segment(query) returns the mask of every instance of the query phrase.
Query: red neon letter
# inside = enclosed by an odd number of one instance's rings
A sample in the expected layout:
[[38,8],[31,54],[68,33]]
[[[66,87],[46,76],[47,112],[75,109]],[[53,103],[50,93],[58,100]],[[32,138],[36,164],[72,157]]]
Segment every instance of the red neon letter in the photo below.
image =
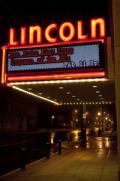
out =
[[29,29],[29,42],[30,44],[34,44],[35,42],[35,33],[36,35],[36,43],[41,43],[42,41],[42,30],[40,26],[30,26]]
[[12,46],[17,46],[18,45],[18,41],[16,41],[16,32],[14,28],[10,28],[9,35],[9,44]]
[[99,26],[99,33],[101,38],[104,38],[105,36],[105,20],[103,18],[99,18],[97,19],[92,19],[91,22],[91,38],[97,38],[97,29],[96,31],[98,24]]
[[83,35],[83,22],[82,21],[78,21],[77,23],[78,29],[78,40],[82,40],[85,39],[83,40],[88,39],[88,35]]
[[48,26],[45,30],[45,37],[47,41],[53,43],[57,42],[57,38],[55,36],[53,39],[53,36],[52,38],[50,34],[52,31],[57,29],[57,24],[52,24]]
[[[69,41],[74,37],[75,33],[75,29],[73,24],[69,22],[67,22],[63,23],[60,27],[59,32],[60,39],[64,41]],[[65,30],[69,30],[69,34],[67,35],[65,35]]]
[[22,27],[21,30],[21,42],[20,40],[21,44],[21,45],[25,45],[26,43],[26,27]]

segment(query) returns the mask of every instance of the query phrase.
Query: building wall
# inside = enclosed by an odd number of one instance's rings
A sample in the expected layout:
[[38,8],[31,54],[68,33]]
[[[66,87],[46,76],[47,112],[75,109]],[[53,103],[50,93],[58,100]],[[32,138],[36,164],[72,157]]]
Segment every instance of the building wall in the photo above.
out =
[[0,89],[0,95],[1,99],[0,104],[0,134],[10,133],[17,132],[26,131],[30,129],[35,129],[37,125],[37,104],[31,100],[32,99],[23,94],[21,94],[18,92],[14,91],[11,89],[5,87]]
[[115,81],[116,97],[116,107],[117,123],[117,127],[118,143],[118,149],[119,165],[119,174],[120,172],[120,1],[118,0],[113,0],[112,3],[113,22],[113,35],[115,35],[111,38],[113,38],[114,46],[114,53],[115,69]]

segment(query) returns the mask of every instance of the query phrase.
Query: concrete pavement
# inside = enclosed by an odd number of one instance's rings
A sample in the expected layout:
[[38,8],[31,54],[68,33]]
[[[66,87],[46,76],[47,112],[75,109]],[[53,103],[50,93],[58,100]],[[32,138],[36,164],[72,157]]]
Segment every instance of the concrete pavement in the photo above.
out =
[[118,168],[116,148],[116,142],[112,142],[107,138],[94,138],[96,139],[92,139],[92,141],[88,141],[86,145],[87,148],[81,148],[78,143],[70,144],[64,148],[61,155],[55,154],[50,156],[50,159],[48,159],[44,158],[26,166],[26,170],[22,171],[19,169],[12,173],[5,176],[0,177],[0,181],[62,181],[115,181],[119,181],[118,176]]

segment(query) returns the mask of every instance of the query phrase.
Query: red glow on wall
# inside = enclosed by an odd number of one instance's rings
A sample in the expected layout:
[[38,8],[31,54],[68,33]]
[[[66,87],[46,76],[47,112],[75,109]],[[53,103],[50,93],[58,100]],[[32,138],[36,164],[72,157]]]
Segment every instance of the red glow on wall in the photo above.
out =
[[36,81],[41,80],[51,80],[55,79],[53,80],[65,79],[80,78],[101,78],[105,76],[105,72],[103,71],[99,72],[95,72],[79,73],[75,73],[63,74],[59,74],[45,75],[41,75],[25,76],[9,76],[8,74],[7,81],[8,82],[23,81],[33,81],[38,80]]
[[2,48],[2,66],[1,79],[1,83],[4,84],[6,83],[6,51],[7,47],[5,46],[3,47]]
[[82,40],[70,41],[64,42],[60,43],[62,42],[51,43],[47,43],[38,45],[39,44],[35,45],[37,44],[33,45],[28,45],[26,46],[27,45],[15,46],[9,46],[9,49],[17,49],[24,48],[25,49],[30,48],[45,47],[57,46],[64,45],[80,44],[83,43],[98,42],[100,42],[104,43],[106,41],[103,39],[83,39],[85,40],[80,41]]

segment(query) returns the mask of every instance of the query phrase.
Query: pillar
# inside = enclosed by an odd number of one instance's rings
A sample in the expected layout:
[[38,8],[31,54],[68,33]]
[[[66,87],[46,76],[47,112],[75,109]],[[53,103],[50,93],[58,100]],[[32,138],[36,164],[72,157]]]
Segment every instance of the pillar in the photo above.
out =
[[86,104],[83,104],[83,114],[81,122],[81,132],[82,142],[82,146],[85,146],[86,142]]
[[116,101],[116,110],[117,126],[117,131],[118,143],[117,141],[118,147],[118,152],[119,168],[119,175],[120,173],[120,0],[112,0],[112,10],[113,26],[113,32],[112,36],[114,51],[114,55],[115,71],[115,85]]

